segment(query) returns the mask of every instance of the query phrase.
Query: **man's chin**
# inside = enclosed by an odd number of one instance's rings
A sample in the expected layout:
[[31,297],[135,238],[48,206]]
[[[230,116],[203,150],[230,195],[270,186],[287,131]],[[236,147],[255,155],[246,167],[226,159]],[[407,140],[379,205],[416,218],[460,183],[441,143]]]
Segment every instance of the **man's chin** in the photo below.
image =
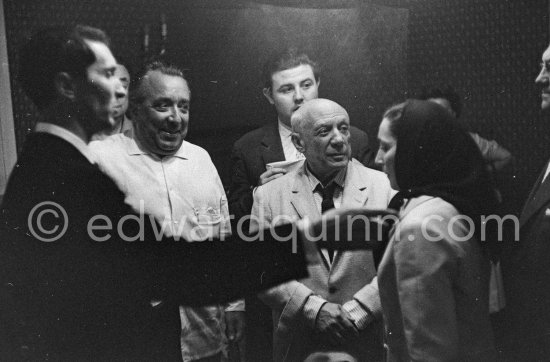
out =
[[342,164],[347,165],[347,164],[349,161],[349,156],[347,155],[343,155],[343,154],[341,155],[334,155],[330,157],[333,164]]
[[336,170],[339,170],[344,168],[348,166],[349,160],[350,159],[346,158],[342,160],[332,160],[331,165],[332,168]]
[[157,147],[159,151],[160,154],[165,155],[172,155],[176,153],[182,145],[183,139],[184,138],[180,138],[172,141],[160,140],[157,143]]

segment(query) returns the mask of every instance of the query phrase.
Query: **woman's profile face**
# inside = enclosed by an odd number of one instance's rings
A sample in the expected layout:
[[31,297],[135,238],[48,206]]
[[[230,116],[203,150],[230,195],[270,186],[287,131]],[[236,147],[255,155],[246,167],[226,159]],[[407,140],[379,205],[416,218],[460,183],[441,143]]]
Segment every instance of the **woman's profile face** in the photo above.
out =
[[388,177],[392,188],[396,190],[399,190],[397,183],[395,169],[395,159],[397,140],[391,132],[390,129],[390,121],[385,117],[380,124],[378,135],[379,147],[375,160],[376,164],[380,165]]

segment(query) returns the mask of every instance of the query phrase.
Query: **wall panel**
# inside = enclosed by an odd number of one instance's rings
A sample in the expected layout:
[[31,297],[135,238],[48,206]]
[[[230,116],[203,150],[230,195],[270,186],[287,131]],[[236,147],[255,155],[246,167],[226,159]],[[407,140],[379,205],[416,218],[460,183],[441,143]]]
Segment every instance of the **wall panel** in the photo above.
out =
[[[261,93],[260,69],[268,54],[274,49],[294,45],[305,48],[323,65],[321,96],[335,99],[348,109],[353,124],[369,132],[373,140],[382,110],[394,100],[404,97],[406,78],[398,70],[406,69],[406,51],[408,10],[346,1],[342,9],[292,6],[288,7],[261,3],[233,1],[229,2],[166,0],[82,0],[78,1],[58,0],[43,2],[28,0],[6,0],[9,55],[11,70],[15,72],[17,64],[17,48],[29,33],[43,25],[85,23],[105,29],[112,38],[115,51],[136,62],[142,58],[142,35],[145,24],[149,24],[152,51],[160,50],[160,14],[165,14],[168,30],[166,59],[186,69],[191,82],[192,94],[190,140],[203,146],[210,152],[224,180],[229,180],[229,151],[233,142],[246,131],[275,120],[275,114]],[[16,79],[12,78],[17,139],[19,149],[25,136],[36,120],[34,111],[20,89]]]
[[517,210],[544,163],[550,155],[550,123],[548,117],[540,115],[540,88],[533,83],[538,72],[541,55],[548,43],[548,0],[420,0],[415,2],[410,13],[408,79],[413,94],[420,86],[449,83],[463,96],[463,114],[461,118],[471,129],[490,139],[495,139],[511,151],[516,158],[515,181],[511,197],[515,197]]

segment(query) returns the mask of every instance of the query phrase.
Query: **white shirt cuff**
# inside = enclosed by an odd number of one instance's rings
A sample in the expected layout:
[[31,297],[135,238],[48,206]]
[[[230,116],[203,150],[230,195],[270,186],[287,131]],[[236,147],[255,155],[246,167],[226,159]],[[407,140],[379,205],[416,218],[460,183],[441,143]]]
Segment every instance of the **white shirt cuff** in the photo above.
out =
[[319,311],[322,307],[327,301],[320,297],[315,295],[310,295],[304,305],[303,312],[307,322],[311,328],[315,328],[316,319]]
[[239,311],[244,312],[245,310],[245,301],[244,299],[240,299],[229,303],[227,303],[225,310],[226,312]]
[[351,300],[347,302],[341,307],[348,312],[354,321],[354,323],[359,330],[365,329],[374,319],[373,315],[364,307],[360,303],[355,300]]

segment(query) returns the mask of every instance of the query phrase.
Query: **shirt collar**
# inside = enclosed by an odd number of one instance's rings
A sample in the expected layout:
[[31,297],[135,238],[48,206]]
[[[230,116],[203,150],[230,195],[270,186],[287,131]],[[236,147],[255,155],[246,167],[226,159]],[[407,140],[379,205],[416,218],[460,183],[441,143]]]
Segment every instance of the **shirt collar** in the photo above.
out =
[[[141,144],[135,135],[135,128],[133,127],[123,132],[125,133],[123,134],[128,137],[135,142],[131,142],[128,148],[128,155],[148,155],[155,158],[161,158],[147,150]],[[175,157],[183,159],[189,159],[189,155],[192,154],[188,151],[189,143],[184,140],[182,144],[178,150],[174,155],[167,157]]]
[[278,127],[279,133],[281,136],[281,138],[290,137],[291,137],[292,131],[292,130],[279,120],[278,121]]
[[[307,161],[306,161],[304,166],[305,170],[305,175],[307,176],[312,192],[314,192],[317,187],[321,183],[309,169],[307,165]],[[344,188],[345,180],[347,172],[347,167],[345,167],[338,171],[338,172],[332,180],[333,181],[330,181],[335,183],[342,189]]]
[[39,122],[35,125],[34,132],[47,133],[58,137],[64,140],[74,146],[83,156],[87,158],[90,163],[95,163],[95,159],[89,149],[87,144],[82,139],[72,132],[67,129],[51,123],[43,122]]

